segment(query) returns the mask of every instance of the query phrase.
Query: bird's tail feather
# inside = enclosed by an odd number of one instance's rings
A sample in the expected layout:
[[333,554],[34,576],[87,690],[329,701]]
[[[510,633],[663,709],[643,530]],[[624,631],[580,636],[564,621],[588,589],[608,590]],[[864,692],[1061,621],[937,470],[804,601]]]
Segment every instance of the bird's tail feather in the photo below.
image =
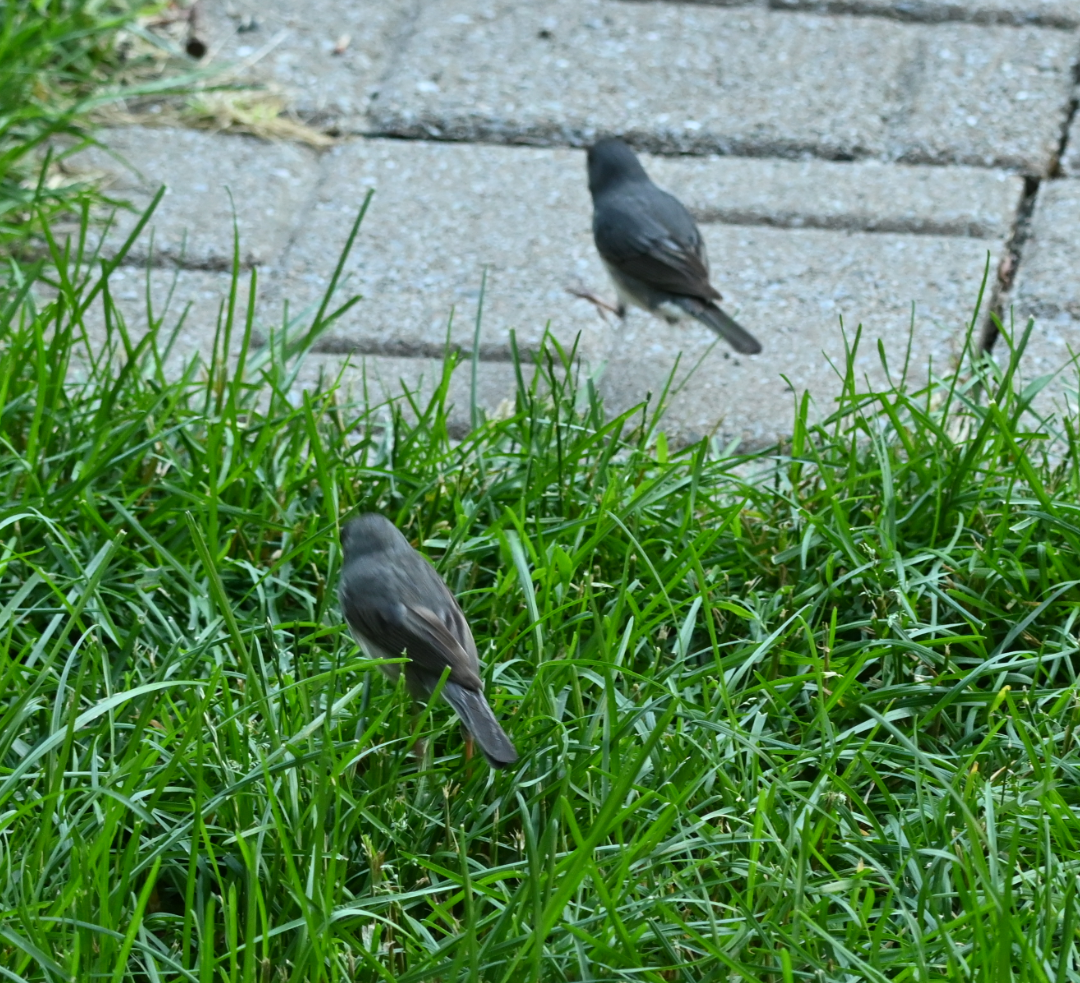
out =
[[447,680],[442,691],[443,696],[456,712],[492,767],[502,768],[516,761],[518,756],[512,743],[497,721],[483,694],[463,687]]
[[732,346],[740,354],[759,354],[762,350],[762,346],[755,338],[715,304],[692,297],[680,297],[677,302],[684,310],[713,330]]

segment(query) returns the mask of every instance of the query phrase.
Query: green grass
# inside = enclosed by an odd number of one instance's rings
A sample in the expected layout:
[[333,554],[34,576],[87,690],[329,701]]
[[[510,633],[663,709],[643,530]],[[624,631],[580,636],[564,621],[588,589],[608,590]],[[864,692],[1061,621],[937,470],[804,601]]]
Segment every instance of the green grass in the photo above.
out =
[[24,253],[29,242],[41,237],[43,228],[60,215],[79,211],[102,198],[88,183],[70,180],[56,165],[93,141],[92,114],[103,106],[128,98],[187,91],[195,75],[160,75],[160,66],[151,65],[146,55],[129,55],[119,50],[117,42],[123,30],[135,31],[148,49],[159,41],[135,25],[136,14],[165,6],[160,2],[143,3],[139,0],[1,0],[0,5],[0,257]]
[[[1080,581],[1077,443],[1068,427],[1049,458],[1009,365],[972,360],[962,375],[874,393],[848,371],[836,413],[815,426],[806,400],[796,406],[791,446],[741,458],[704,443],[676,451],[663,440],[648,407],[608,421],[593,386],[553,342],[521,370],[515,412],[451,439],[446,375],[434,398],[370,407],[333,388],[296,398],[291,373],[330,312],[230,364],[193,365],[179,381],[163,371],[171,323],[124,327],[90,258],[58,256],[58,299],[35,307],[33,276],[0,302],[0,484],[0,978],[17,981],[723,981],[1071,981],[1080,979],[1077,621]],[[368,665],[343,629],[336,603],[339,521],[354,508],[382,510],[431,556],[461,600],[479,642],[491,700],[522,756],[506,773],[464,760],[461,729],[442,703],[420,722],[433,750],[423,766],[407,754],[412,725],[408,697]],[[217,351],[251,335],[250,313],[230,303],[221,314]],[[108,340],[88,337],[86,305],[92,292],[110,310]],[[86,381],[64,384],[75,358]]]
[[126,5],[103,3],[98,0],[48,0],[38,3],[7,1],[0,10],[0,249],[10,250],[34,233],[40,215],[51,216],[76,205],[86,189],[55,184],[44,152],[57,137],[66,137],[75,147],[88,138],[87,118],[95,90],[102,84],[104,73],[112,60],[111,42],[126,19]]

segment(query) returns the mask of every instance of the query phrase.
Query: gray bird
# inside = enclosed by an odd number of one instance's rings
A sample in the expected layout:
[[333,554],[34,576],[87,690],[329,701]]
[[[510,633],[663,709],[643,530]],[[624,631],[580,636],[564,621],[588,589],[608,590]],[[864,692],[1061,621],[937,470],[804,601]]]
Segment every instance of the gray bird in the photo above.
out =
[[619,294],[619,305],[614,311],[623,318],[628,303],[664,316],[671,324],[689,314],[716,332],[741,354],[756,354],[762,350],[760,343],[713,302],[723,297],[710,283],[705,244],[693,219],[681,202],[652,183],[632,149],[619,139],[609,138],[598,141],[587,153],[588,179],[594,207],[593,230],[595,244]]
[[502,768],[517,760],[516,751],[485,700],[475,641],[457,601],[430,563],[411,546],[399,530],[382,515],[367,512],[345,523],[341,533],[344,562],[339,584],[339,604],[352,634],[372,658],[395,658],[406,655],[409,662],[380,667],[395,681],[403,668],[409,693],[416,699],[429,699],[447,667],[451,671],[441,691],[492,766]]

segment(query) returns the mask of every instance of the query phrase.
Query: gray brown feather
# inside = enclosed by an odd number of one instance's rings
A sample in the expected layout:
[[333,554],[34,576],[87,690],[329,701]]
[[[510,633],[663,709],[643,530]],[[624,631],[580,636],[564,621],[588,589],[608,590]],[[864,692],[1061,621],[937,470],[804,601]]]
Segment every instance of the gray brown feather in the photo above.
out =
[[742,354],[759,354],[762,349],[760,343],[748,332],[714,303],[702,301],[696,298],[676,298],[673,302],[722,337],[733,349]]
[[[432,695],[446,669],[450,670],[442,692],[490,762],[500,768],[516,760],[516,752],[485,701],[474,637],[456,600],[432,566],[384,516],[368,513],[351,520],[341,529],[344,561],[339,587],[339,599],[343,615],[354,637],[376,658],[408,657],[404,670],[410,693],[418,699]],[[397,676],[396,667],[390,667],[390,675]]]
[[760,343],[713,302],[723,298],[710,282],[705,243],[693,218],[679,200],[656,186],[649,178],[633,151],[619,139],[600,140],[588,153],[589,185],[594,204],[593,223],[594,242],[623,300],[674,320],[673,308],[687,312],[719,334],[739,352],[752,355],[761,351]]

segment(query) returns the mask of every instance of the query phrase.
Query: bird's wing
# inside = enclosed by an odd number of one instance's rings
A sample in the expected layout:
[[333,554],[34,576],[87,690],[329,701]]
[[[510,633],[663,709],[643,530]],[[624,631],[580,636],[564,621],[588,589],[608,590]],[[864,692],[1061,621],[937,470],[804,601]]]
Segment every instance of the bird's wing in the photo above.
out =
[[720,298],[719,293],[711,286],[704,243],[696,226],[686,209],[675,198],[650,185],[648,194],[622,194],[618,202],[604,201],[594,214],[594,238],[601,257],[618,271],[635,278],[655,289],[711,300]]
[[386,652],[395,654],[405,653],[420,671],[439,677],[448,666],[451,670],[449,679],[467,689],[478,690],[482,688],[474,642],[464,617],[450,593],[439,580],[443,615],[420,602],[413,592],[405,592],[392,599],[382,592],[350,591],[343,593],[342,604],[346,618],[356,633],[375,642]]

